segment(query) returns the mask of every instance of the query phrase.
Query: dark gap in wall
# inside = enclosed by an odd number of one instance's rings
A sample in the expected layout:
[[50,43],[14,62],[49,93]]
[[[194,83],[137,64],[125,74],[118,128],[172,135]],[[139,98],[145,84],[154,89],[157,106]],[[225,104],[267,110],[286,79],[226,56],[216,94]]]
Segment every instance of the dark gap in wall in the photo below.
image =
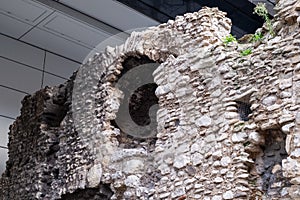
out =
[[236,101],[237,105],[237,109],[241,120],[244,121],[248,121],[249,119],[249,114],[253,113],[252,112],[251,108],[251,104],[249,103],[240,101]]
[[128,72],[129,71],[134,68],[144,64],[155,63],[157,63],[146,56],[144,55],[131,55],[133,56],[128,56],[123,62],[122,64],[123,68],[119,76],[118,75],[118,79]]
[[262,190],[269,195],[276,195],[276,194],[280,195],[280,190],[284,187],[290,186],[289,180],[283,176],[282,169],[282,160],[288,157],[288,155],[285,149],[286,138],[286,134],[279,130],[268,130],[263,133],[265,137],[265,144],[262,148],[263,152],[263,157],[262,155],[264,170],[261,176],[262,178]]
[[108,184],[101,184],[100,188],[94,188],[78,189],[74,192],[72,193],[68,193],[61,196],[61,199],[64,200],[104,200],[109,200],[114,193],[113,192]]
[[60,169],[56,168],[52,171],[54,179],[58,179],[59,175],[59,170]]
[[[136,125],[141,126],[148,126],[151,122],[149,114],[149,111],[152,106],[158,104],[158,99],[155,94],[157,86],[154,82],[150,83],[146,83],[135,89],[132,94],[125,84],[131,84],[131,82],[143,82],[143,77],[139,77],[140,75],[138,72],[136,75],[132,71],[134,75],[130,76],[121,87],[120,89],[123,91],[125,96],[121,102],[121,106],[128,106],[129,112],[131,119]],[[149,152],[153,150],[157,139],[156,136],[147,138],[137,138],[127,134],[123,132],[116,121],[117,120],[112,120],[111,125],[119,129],[120,129],[120,135],[117,136],[121,148],[136,148],[141,147],[141,142],[143,145],[147,144]],[[118,76],[118,80],[132,69],[141,66],[145,64],[160,64],[156,62],[143,55],[131,55],[126,58],[122,63],[123,69]],[[145,71],[146,75],[150,75],[154,72],[150,70]],[[120,117],[120,112],[118,112],[116,117]],[[125,121],[128,119],[124,119]]]
[[151,120],[150,121],[149,110],[153,105],[158,104],[158,99],[155,94],[155,89],[156,91],[157,86],[155,83],[151,83],[142,86],[139,88],[131,95],[129,103],[129,112],[132,119],[135,123],[141,126],[145,126],[150,124]]
[[282,189],[291,185],[289,179],[283,176],[282,165],[282,160],[287,158],[288,155],[285,149],[286,135],[279,129],[274,129],[270,130],[267,130],[259,132],[264,139],[264,144],[258,145],[256,146],[256,150],[252,150],[251,157],[255,163],[252,167],[250,174],[250,182],[263,193],[271,198],[281,198],[281,194]]
[[176,127],[180,125],[180,120],[178,119],[175,120],[175,125]]
[[51,127],[59,127],[62,120],[63,120],[67,113],[68,109],[68,105],[66,105],[67,99],[67,95],[66,86],[64,85],[60,85],[58,89],[54,88],[58,91],[53,91],[53,97],[47,96],[45,98],[45,108],[43,113],[41,117],[43,122],[50,126]]

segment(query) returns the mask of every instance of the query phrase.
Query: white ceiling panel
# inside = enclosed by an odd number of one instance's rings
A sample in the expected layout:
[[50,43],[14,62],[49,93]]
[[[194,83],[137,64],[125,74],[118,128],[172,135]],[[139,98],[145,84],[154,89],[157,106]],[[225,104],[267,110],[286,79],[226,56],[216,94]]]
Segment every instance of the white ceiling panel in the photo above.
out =
[[6,166],[6,162],[8,159],[8,150],[4,149],[0,149],[0,177],[1,175],[5,170]]
[[52,74],[45,73],[44,76],[44,82],[43,87],[48,86],[57,86],[66,82],[66,79],[62,79],[62,78],[51,75]]
[[35,28],[23,37],[22,40],[35,45],[64,56],[71,59],[81,62],[90,51],[91,50],[81,45],[75,43],[52,33],[42,30],[38,28]]
[[13,120],[2,117],[0,117],[0,146],[2,146],[7,147],[8,141],[8,137],[9,127],[13,122]]
[[46,56],[45,65],[45,71],[50,72],[57,75],[61,76],[68,79],[73,73],[73,72],[77,70],[79,66],[79,64],[72,61],[56,55],[47,52]]
[[[4,85],[13,88],[30,93],[31,93],[39,89],[40,89],[42,76],[42,72],[25,66],[8,60],[3,58],[0,58],[0,67],[1,71],[0,76],[0,85]],[[1,93],[1,97],[2,99],[2,95]]]
[[0,42],[1,46],[0,51],[0,56],[14,60],[36,68],[43,69],[44,51],[14,39],[1,35],[0,36]]
[[58,12],[55,12],[49,17],[40,24],[38,25],[43,29],[45,29],[50,32],[58,35],[74,42],[82,45],[92,49],[94,47],[100,42],[105,39],[112,35],[106,33],[84,23],[62,14]]
[[[25,94],[12,90],[6,88],[0,87],[0,115],[2,115],[10,117],[15,118],[20,115],[21,102],[25,95]],[[2,129],[2,124],[0,124],[0,125]],[[0,131],[2,130],[1,128]]]
[[144,15],[133,9],[118,2],[111,0],[91,0],[87,1],[77,0],[60,0],[60,2],[89,15],[115,27],[116,27],[124,31],[132,29],[153,26],[159,24],[158,22]]
[[8,35],[15,38],[19,38],[20,37],[25,33],[32,28],[32,26],[28,24],[22,22],[16,19],[10,17],[1,13],[0,14],[0,33]]
[[2,0],[1,2],[0,13],[1,13],[29,24],[34,25],[35,25],[41,21],[45,16],[49,15],[52,11],[46,7],[33,1],[29,0]]

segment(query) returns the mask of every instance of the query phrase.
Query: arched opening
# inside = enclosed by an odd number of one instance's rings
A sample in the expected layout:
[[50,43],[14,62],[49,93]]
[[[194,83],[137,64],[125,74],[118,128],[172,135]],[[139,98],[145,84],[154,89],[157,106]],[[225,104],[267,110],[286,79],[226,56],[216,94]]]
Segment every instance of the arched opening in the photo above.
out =
[[61,196],[61,199],[64,200],[88,200],[108,200],[112,198],[113,192],[107,184],[103,184],[99,187],[101,188],[95,188],[91,189],[91,188],[82,189],[78,189],[72,193],[68,193]]
[[124,93],[124,97],[120,103],[119,111],[116,114],[116,119],[110,122],[112,125],[120,130],[120,134],[117,138],[121,148],[137,148],[148,144],[148,151],[153,151],[156,140],[156,110],[150,110],[157,106],[158,106],[158,99],[155,94],[157,86],[154,82],[152,74],[159,65],[160,63],[154,61],[143,55],[132,55],[134,56],[129,56],[122,62],[123,69],[119,75],[118,80],[114,85]]

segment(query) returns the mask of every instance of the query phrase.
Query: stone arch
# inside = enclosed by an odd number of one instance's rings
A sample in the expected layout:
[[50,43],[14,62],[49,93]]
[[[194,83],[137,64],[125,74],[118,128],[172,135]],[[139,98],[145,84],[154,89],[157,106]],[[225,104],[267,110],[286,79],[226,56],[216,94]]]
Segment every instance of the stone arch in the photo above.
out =
[[[128,177],[134,174],[143,175],[147,169],[146,164],[149,158],[147,152],[143,150],[120,148],[120,142],[117,137],[121,134],[120,130],[111,123],[116,118],[122,96],[122,93],[116,88],[114,83],[118,80],[123,68],[122,64],[127,57],[137,55],[142,56],[146,56],[151,60],[160,62],[163,66],[166,60],[170,61],[175,60],[175,57],[188,53],[194,48],[196,49],[220,43],[223,37],[229,33],[230,25],[230,20],[226,18],[219,23],[221,32],[208,33],[211,26],[207,25],[207,30],[200,34],[194,36],[196,39],[189,43],[190,38],[186,32],[185,28],[181,27],[181,21],[186,19],[187,23],[194,24],[190,20],[191,16],[187,15],[182,19],[177,19],[175,23],[171,21],[158,27],[149,29],[140,33],[132,33],[124,44],[115,48],[108,47],[103,53],[96,55],[92,58],[84,65],[79,73],[79,81],[75,80],[75,88],[80,89],[72,95],[76,99],[73,106],[75,110],[79,109],[80,113],[75,114],[75,120],[80,122],[76,128],[95,158],[94,165],[101,165],[103,170],[102,176],[104,184],[110,184],[117,181],[120,187],[125,188],[123,183],[119,183],[122,179],[118,173],[122,172],[123,176]],[[216,9],[208,9],[208,13],[204,15],[210,15],[224,16],[224,12],[220,12]],[[174,124],[180,128],[181,123],[180,119],[176,117]],[[157,80],[154,80],[159,86],[164,84],[159,81],[156,75]],[[204,20],[202,12],[199,16],[199,20]],[[156,169],[150,169],[155,173],[148,176],[155,176]],[[184,56],[178,62],[179,65],[183,62]],[[113,167],[115,171],[115,175],[110,171]],[[110,185],[111,189],[115,192],[114,186]],[[208,67],[211,61],[207,59]],[[161,66],[160,70],[165,70]],[[129,186],[126,191],[130,190]]]

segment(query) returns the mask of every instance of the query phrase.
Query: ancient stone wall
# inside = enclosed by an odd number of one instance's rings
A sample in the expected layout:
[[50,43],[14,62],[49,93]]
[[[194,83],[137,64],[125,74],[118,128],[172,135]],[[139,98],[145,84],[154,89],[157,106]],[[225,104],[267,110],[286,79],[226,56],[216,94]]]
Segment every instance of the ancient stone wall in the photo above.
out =
[[[300,109],[299,93],[300,89],[300,65],[299,2],[294,0],[282,1],[277,3],[273,27],[276,34],[273,38],[263,26],[260,31],[266,34],[262,41],[239,44],[235,42],[225,45],[222,40],[230,33],[231,23],[224,13],[215,8],[204,8],[198,12],[185,14],[156,27],[152,27],[142,32],[134,32],[124,44],[115,48],[108,47],[104,53],[97,54],[79,69],[66,84],[55,87],[48,87],[24,99],[21,115],[10,128],[9,139],[9,158],[5,172],[0,180],[0,199],[167,199],[209,199],[213,200],[230,199],[300,199],[300,143],[299,139]],[[126,96],[131,85],[145,83],[146,75],[150,75],[147,84],[137,89],[132,96]],[[134,123],[122,113],[123,106],[128,109]],[[242,57],[241,51],[247,48],[253,49],[251,54]],[[151,107],[158,103],[158,110],[151,111]],[[148,66],[140,69],[144,72],[140,77],[139,66]],[[156,124],[152,121],[155,114]]]

